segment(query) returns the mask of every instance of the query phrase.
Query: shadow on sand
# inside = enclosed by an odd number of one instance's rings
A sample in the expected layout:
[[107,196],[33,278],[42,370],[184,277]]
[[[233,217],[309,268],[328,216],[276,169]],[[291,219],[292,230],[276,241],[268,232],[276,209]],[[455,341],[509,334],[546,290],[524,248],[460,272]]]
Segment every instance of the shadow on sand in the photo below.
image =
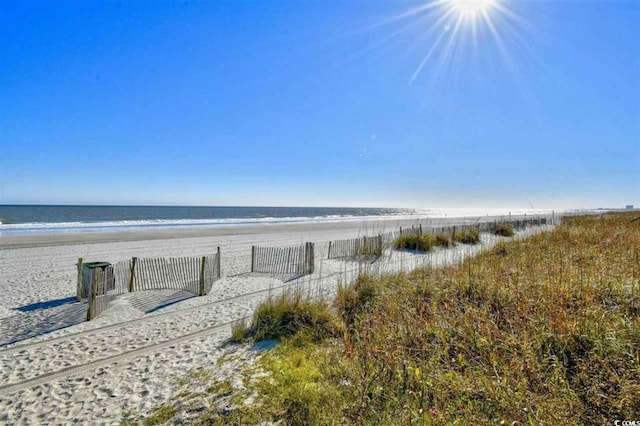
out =
[[[32,303],[12,310],[15,314],[0,319],[0,348],[15,343],[75,325],[86,321],[87,311],[87,301],[75,302],[75,297],[69,297],[45,302]],[[146,314],[154,312],[195,296],[193,293],[181,290],[155,290],[132,293],[128,295],[128,303],[134,308]],[[118,309],[112,306],[107,309]]]
[[194,294],[183,290],[153,290],[149,291],[143,291],[132,293],[129,297],[129,302],[131,306],[147,314],[154,312],[184,300],[196,297]]
[[15,309],[15,314],[0,320],[0,347],[45,334],[71,326],[86,321],[86,317],[87,307],[86,303],[75,303],[75,296],[70,298],[60,299],[48,302],[41,302],[28,305]]
[[76,299],[75,297],[70,297],[66,298],[59,299],[43,302],[38,302],[16,308],[19,312],[28,312],[36,310],[48,309],[58,307],[63,305],[75,303]]

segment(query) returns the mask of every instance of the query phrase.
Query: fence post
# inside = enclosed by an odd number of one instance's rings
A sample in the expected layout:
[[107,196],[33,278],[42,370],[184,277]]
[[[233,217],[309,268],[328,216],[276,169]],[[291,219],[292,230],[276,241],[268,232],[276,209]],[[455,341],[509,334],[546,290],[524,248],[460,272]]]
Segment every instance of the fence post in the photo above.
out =
[[329,241],[328,253],[328,257],[326,258],[331,259],[331,249],[332,243],[333,242]]
[[78,257],[77,270],[77,289],[76,302],[80,302],[82,298],[82,273],[83,259],[81,256],[79,259]]
[[287,257],[285,271],[288,271],[284,273],[287,273],[291,270],[290,265],[291,267],[291,257],[293,249],[288,249],[287,252]]
[[87,321],[89,321],[95,317],[96,313],[95,314],[96,304],[96,298],[98,287],[98,280],[102,272],[101,268],[97,268],[92,270],[91,276],[91,280],[90,293],[88,296],[88,300]]
[[306,275],[307,274],[311,274],[313,271],[313,243],[307,242],[305,244],[304,257],[305,261],[304,262],[304,269],[303,273]]
[[219,245],[217,248],[217,278],[220,278],[221,276],[221,253]]
[[255,246],[252,246],[251,251],[251,270],[249,271],[253,272],[254,271],[255,257]]
[[419,235],[422,235],[423,231],[422,228],[422,224],[419,224]]
[[310,258],[309,256],[310,261],[309,274],[312,274],[314,271],[315,258],[314,251],[314,243],[309,242],[310,254]]
[[199,283],[199,296],[204,296],[205,294],[205,266],[206,258],[204,255],[201,260],[200,274]]
[[305,242],[304,247],[304,263],[303,270],[302,274],[305,275],[308,273],[309,257],[309,249],[308,242]]
[[130,272],[129,289],[128,287],[129,292],[133,292],[134,291],[135,279],[135,269],[137,261],[137,257],[132,257],[132,259],[130,268]]

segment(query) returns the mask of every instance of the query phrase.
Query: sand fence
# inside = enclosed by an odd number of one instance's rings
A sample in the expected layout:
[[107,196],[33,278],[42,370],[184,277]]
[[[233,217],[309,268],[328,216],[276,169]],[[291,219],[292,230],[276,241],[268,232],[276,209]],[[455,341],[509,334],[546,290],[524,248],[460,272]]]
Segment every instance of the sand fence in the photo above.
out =
[[388,235],[394,234],[393,233],[379,234],[375,236],[365,236],[357,238],[329,241],[327,259],[361,258],[377,258],[381,256],[385,247],[385,243],[389,241]]
[[251,253],[251,272],[272,274],[277,275],[291,275],[298,276],[307,275],[313,273],[315,268],[315,243],[307,242],[301,245],[284,247],[270,247],[252,246]]
[[[218,247],[218,252],[212,256],[172,258],[135,258],[91,269],[83,268],[81,258],[78,263],[78,277],[77,300],[88,300],[87,319],[91,320],[104,311],[111,300],[121,294],[149,290],[182,290],[198,296],[205,296],[210,290],[214,281],[220,278],[220,252]],[[506,217],[489,221],[476,221],[469,223],[441,227],[419,224],[392,232],[343,240],[329,241],[327,259],[374,260],[380,258],[386,249],[391,248],[398,237],[405,235],[438,234],[442,233],[450,235],[455,238],[456,233],[474,230],[480,232],[494,232],[498,224],[509,223],[517,230],[556,223],[558,216],[536,216],[532,217]],[[314,273],[315,249],[314,243],[308,242],[299,245],[284,247],[273,247],[251,246],[251,272],[278,275],[304,276]]]
[[538,216],[527,218],[515,218],[507,217],[484,222],[476,221],[467,224],[444,226],[434,226],[426,224],[418,224],[407,227],[400,227],[398,231],[350,239],[329,241],[327,259],[348,259],[352,260],[365,259],[375,259],[381,257],[385,249],[392,247],[395,240],[401,236],[431,234],[446,234],[455,239],[456,233],[472,231],[494,233],[499,223],[509,223],[516,230],[522,230],[529,227],[553,224],[561,217],[554,216]]
[[87,320],[91,320],[101,313],[105,311],[110,301],[119,295],[138,291],[157,290],[182,290],[197,296],[204,296],[211,290],[213,283],[221,277],[220,256],[220,248],[213,255],[198,257],[146,258],[134,257],[130,260],[126,260],[111,264],[84,264],[82,257],[78,261],[77,301],[87,300]]

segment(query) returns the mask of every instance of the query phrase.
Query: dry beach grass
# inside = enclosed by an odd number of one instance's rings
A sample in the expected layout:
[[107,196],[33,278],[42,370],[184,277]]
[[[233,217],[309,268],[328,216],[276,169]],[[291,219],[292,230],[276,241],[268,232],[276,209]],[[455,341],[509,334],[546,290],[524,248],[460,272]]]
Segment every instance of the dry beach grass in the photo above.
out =
[[[198,417],[203,423],[238,424],[272,421],[282,424],[489,424],[609,424],[615,420],[640,419],[640,226],[632,214],[612,214],[569,218],[557,229],[522,240],[505,242],[456,266],[418,269],[408,274],[365,276],[338,291],[330,321],[324,306],[313,308],[294,295],[264,304],[253,319],[258,328],[265,317],[286,320],[302,305],[306,315],[294,332],[289,326],[281,336],[271,333],[264,337],[281,337],[282,344],[262,357],[256,367],[244,372],[244,390],[235,389],[236,397],[251,395],[251,404],[236,404],[224,410],[210,409]],[[255,378],[256,371],[267,375]]]

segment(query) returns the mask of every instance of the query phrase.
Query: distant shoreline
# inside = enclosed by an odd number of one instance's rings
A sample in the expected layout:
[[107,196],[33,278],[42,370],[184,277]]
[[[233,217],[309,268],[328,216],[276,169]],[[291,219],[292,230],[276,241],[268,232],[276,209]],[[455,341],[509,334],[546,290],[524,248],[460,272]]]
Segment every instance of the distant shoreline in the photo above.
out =
[[[76,234],[95,233],[108,234],[128,232],[141,232],[153,234],[159,231],[181,232],[187,235],[197,234],[208,228],[231,228],[260,226],[334,224],[345,222],[423,220],[465,217],[478,219],[493,216],[551,214],[552,210],[493,208],[432,208],[428,209],[388,208],[279,207],[213,207],[117,206],[36,206],[0,205],[0,238],[23,236],[36,236],[50,234]],[[71,237],[63,237],[64,241]]]
[[[487,216],[477,217],[457,217],[437,218],[422,216],[418,216],[410,218],[382,218],[321,222],[258,224],[215,226],[203,226],[180,228],[170,228],[134,230],[37,234],[3,235],[0,231],[0,250],[37,247],[80,244],[121,242],[206,237],[220,237],[238,235],[265,234],[279,234],[293,232],[320,232],[330,230],[359,230],[371,232],[394,230],[401,226],[408,226],[420,223],[426,224],[431,222],[434,226],[449,225],[498,220],[505,217],[504,215]],[[512,215],[516,217],[525,215]]]

